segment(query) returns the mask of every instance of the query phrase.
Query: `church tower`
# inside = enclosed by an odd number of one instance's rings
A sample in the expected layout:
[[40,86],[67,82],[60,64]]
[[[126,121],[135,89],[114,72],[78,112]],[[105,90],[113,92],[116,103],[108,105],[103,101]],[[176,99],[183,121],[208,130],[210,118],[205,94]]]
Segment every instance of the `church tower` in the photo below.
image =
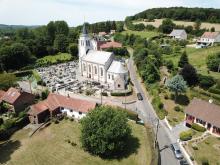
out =
[[79,57],[79,67],[81,74],[82,72],[82,57],[86,55],[88,52],[88,51],[93,49],[92,43],[91,42],[91,38],[90,38],[87,30],[86,27],[85,22],[82,29],[82,32],[79,39],[78,43]]

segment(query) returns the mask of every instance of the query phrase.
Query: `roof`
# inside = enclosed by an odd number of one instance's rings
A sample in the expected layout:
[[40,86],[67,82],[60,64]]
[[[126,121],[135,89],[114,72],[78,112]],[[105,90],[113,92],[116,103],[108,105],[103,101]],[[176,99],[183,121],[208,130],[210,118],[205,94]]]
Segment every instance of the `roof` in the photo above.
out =
[[83,58],[83,60],[90,62],[101,64],[103,65],[108,61],[112,54],[111,52],[99,51],[93,50],[89,50],[89,51]]
[[82,30],[82,36],[87,36],[88,34],[88,32],[86,28],[86,24],[84,22]]
[[18,99],[21,94],[19,90],[15,88],[11,87],[12,88],[9,88],[7,92],[4,92],[6,93],[2,96],[1,100],[2,100],[8,103],[12,104]]
[[209,123],[220,128],[220,106],[208,102],[200,99],[194,98],[188,106],[186,107],[185,112],[185,113],[200,119]]
[[2,90],[0,90],[0,100],[2,97],[6,92]]
[[205,38],[214,39],[219,35],[220,35],[220,33],[218,32],[204,32],[204,33],[201,37],[201,38]]
[[111,47],[116,48],[121,48],[122,46],[122,44],[117,42],[111,41],[113,42],[107,42],[101,45],[100,46],[101,49],[113,48]]
[[173,30],[170,34],[170,36],[179,36],[183,33],[186,33],[184,29],[173,29]]
[[108,72],[115,73],[127,73],[128,71],[126,67],[121,63],[123,62],[116,61],[114,60],[110,66],[108,70]]
[[108,34],[105,32],[99,32],[99,35],[103,35],[101,36]]
[[74,110],[74,111],[78,111],[81,112],[86,113],[95,108],[96,107],[96,103],[94,102],[90,102],[90,101],[73,98],[72,98],[65,96],[52,93],[50,93],[47,99],[43,101],[31,106],[31,110],[27,113],[30,114],[38,114],[48,109],[50,110],[48,111],[53,111],[58,108],[61,107]]

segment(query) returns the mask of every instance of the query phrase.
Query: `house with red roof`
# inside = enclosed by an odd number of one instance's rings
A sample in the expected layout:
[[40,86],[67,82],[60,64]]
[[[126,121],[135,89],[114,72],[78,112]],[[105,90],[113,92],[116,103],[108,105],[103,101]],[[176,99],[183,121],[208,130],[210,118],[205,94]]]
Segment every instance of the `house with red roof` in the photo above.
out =
[[211,134],[216,134],[214,135],[220,136],[220,106],[214,104],[214,103],[206,101],[200,99],[194,98],[188,106],[186,107],[185,112],[185,120],[186,126],[190,126],[189,127],[194,123],[198,124],[201,126],[205,127]]
[[75,118],[76,119],[80,119],[84,117],[90,111],[96,107],[96,103],[85,100],[78,99],[76,98],[72,98],[65,96],[52,93],[50,93],[47,99],[36,104],[32,105],[28,113],[29,119],[31,123],[36,124],[42,123],[45,121],[50,117],[56,116],[56,115],[61,113],[65,114],[69,117]]
[[11,87],[11,88],[7,89],[9,90],[5,92],[3,91],[0,92],[0,104],[2,104],[6,103],[10,107],[9,110],[14,112],[17,113],[21,112],[22,111],[27,107],[32,104],[33,104],[35,97],[33,94],[26,92],[22,91],[22,90]]
[[215,43],[219,43],[220,41],[220,32],[206,32],[199,38],[201,39],[197,40],[197,44],[200,45],[211,46]]
[[122,48],[122,44],[114,41],[110,41],[112,42],[106,42],[102,44],[98,47],[100,47],[100,50],[103,50],[111,48]]

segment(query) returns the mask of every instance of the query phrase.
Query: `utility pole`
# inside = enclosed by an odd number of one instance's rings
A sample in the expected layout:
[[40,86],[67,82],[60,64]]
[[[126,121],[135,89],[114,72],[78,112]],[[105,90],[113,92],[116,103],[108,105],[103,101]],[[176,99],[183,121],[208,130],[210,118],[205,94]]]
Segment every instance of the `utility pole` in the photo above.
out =
[[159,119],[157,119],[157,124],[156,131],[155,144],[155,149],[157,145],[157,137],[159,125]]

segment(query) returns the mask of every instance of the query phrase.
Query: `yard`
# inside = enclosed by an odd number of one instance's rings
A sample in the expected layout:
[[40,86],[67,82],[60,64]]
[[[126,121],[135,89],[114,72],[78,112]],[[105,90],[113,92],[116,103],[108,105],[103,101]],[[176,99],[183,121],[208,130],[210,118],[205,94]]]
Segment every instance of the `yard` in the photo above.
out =
[[[89,165],[106,164],[116,165],[118,164],[125,165],[144,164],[142,165],[150,164],[154,156],[152,149],[152,137],[150,133],[146,130],[144,126],[135,124],[134,122],[128,122],[131,126],[134,137],[129,146],[128,144],[128,151],[130,154],[120,159],[116,159],[104,160],[99,157],[90,155],[90,154],[84,151],[81,147],[79,139],[80,135],[80,123],[74,122],[68,120],[64,120],[57,124],[52,124],[34,135],[30,139],[28,136],[28,130],[21,130],[15,133],[8,142],[0,144],[0,164],[5,163],[9,165],[22,165],[26,164],[31,165],[55,165],[61,164],[65,165],[74,164],[91,164]],[[71,143],[67,142],[71,140]],[[74,145],[70,144],[73,143]]]
[[156,31],[137,31],[125,30],[127,31],[123,31],[121,34],[127,35],[125,34],[131,35],[132,34],[140,36],[144,38],[151,38],[159,35],[160,33]]
[[198,150],[194,149],[193,150],[192,143],[189,143],[189,147],[188,148],[190,152],[193,156],[193,157],[196,161],[198,164],[202,164],[206,159],[210,165],[216,165],[220,164],[220,138],[217,138],[213,136],[211,136],[209,137],[203,141],[198,143],[196,146],[197,146]]

